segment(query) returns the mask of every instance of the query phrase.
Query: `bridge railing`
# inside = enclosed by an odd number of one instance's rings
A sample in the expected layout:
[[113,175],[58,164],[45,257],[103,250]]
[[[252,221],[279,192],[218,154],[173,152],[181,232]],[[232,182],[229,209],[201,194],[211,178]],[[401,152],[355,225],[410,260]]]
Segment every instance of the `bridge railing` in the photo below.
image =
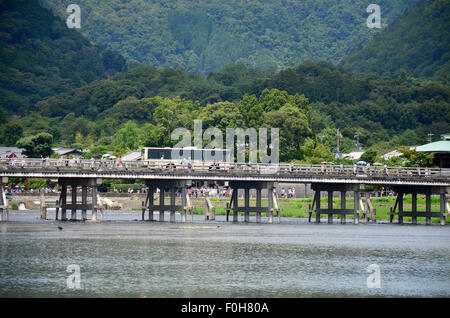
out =
[[450,178],[450,169],[415,167],[397,167],[348,165],[318,164],[259,164],[227,162],[220,162],[216,163],[195,161],[191,163],[175,163],[169,160],[155,161],[144,164],[140,161],[99,160],[85,159],[68,159],[24,158],[15,158],[14,160],[10,159],[0,159],[0,169],[5,170],[48,171],[52,171],[56,170],[61,171],[75,170],[88,171],[117,171],[156,172],[187,173],[196,172],[219,173],[225,171],[230,173],[245,174],[288,174],[311,175],[356,176],[365,177],[413,177]]

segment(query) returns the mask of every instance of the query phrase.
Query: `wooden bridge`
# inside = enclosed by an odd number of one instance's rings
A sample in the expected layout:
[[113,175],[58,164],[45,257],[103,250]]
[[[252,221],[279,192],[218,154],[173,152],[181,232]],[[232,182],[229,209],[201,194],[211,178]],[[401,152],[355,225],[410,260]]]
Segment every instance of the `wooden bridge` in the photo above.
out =
[[[0,202],[1,218],[4,210],[8,213],[7,202],[3,193],[4,187],[9,178],[47,178],[56,180],[61,187],[60,199],[56,205],[61,211],[61,220],[67,220],[66,211],[72,210],[71,219],[75,220],[77,211],[82,211],[82,218],[86,219],[86,210],[91,210],[95,219],[98,208],[97,187],[101,184],[103,179],[137,179],[144,180],[148,189],[146,199],[142,205],[142,220],[148,210],[148,220],[153,220],[153,211],[159,211],[159,221],[164,221],[164,211],[170,211],[170,222],[175,222],[175,211],[181,211],[181,221],[186,223],[186,214],[193,211],[186,189],[191,186],[193,181],[212,182],[228,186],[232,189],[231,199],[227,206],[227,221],[229,213],[233,212],[233,221],[237,222],[239,213],[244,213],[246,223],[251,213],[255,214],[257,223],[261,221],[261,213],[267,213],[269,223],[273,222],[274,211],[278,216],[279,221],[280,211],[273,190],[280,183],[309,183],[315,192],[313,203],[310,208],[310,218],[312,213],[316,213],[316,222],[320,222],[320,215],[328,215],[328,222],[333,222],[333,215],[339,215],[344,224],[346,215],[354,215],[354,223],[358,223],[361,203],[360,199],[366,185],[391,187],[397,195],[397,200],[391,212],[391,217],[398,216],[398,222],[402,223],[405,216],[412,217],[412,222],[417,223],[417,217],[425,218],[427,224],[431,223],[431,217],[439,217],[441,224],[445,224],[446,211],[448,204],[446,195],[450,186],[450,169],[438,169],[373,166],[369,168],[365,166],[307,165],[279,164],[220,163],[213,165],[203,162],[187,165],[159,162],[144,166],[139,162],[124,162],[120,164],[116,161],[74,160],[63,161],[56,159],[28,159],[12,161],[6,160],[0,161],[0,170],[2,198]],[[403,199],[405,194],[413,194],[412,211],[403,211]],[[426,194],[426,211],[417,211],[417,194]],[[431,195],[440,195],[440,212],[431,212]],[[71,204],[67,203],[67,187],[74,189],[81,186],[81,203],[77,203],[77,191],[71,191]],[[341,209],[333,209],[332,199],[334,191],[341,194]],[[354,205],[350,209],[346,204],[346,195],[349,191],[353,193]],[[321,204],[321,192],[328,192],[328,206],[323,208]],[[256,206],[250,206],[250,189],[256,189]],[[261,206],[262,191],[267,191],[268,206]],[[244,206],[238,205],[238,192],[244,190]],[[181,193],[181,205],[175,205],[177,193]],[[159,202],[155,202],[156,189],[160,189]],[[91,199],[88,204],[87,189],[91,188]],[[166,196],[170,202],[166,204]]]

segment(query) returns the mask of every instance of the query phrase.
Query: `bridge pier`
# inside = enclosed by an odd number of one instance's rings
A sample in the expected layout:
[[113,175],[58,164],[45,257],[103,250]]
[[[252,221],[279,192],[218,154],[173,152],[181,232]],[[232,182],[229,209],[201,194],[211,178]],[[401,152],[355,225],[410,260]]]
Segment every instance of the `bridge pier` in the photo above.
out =
[[[359,210],[358,212],[360,197],[360,192],[364,189],[364,185],[358,184],[338,184],[314,183],[310,186],[314,191],[314,197],[312,205],[309,208],[309,222],[311,222],[312,213],[315,213],[316,223],[320,223],[320,218],[323,213],[327,215],[329,224],[333,223],[333,215],[336,214],[341,216],[341,224],[346,224],[346,214],[353,214],[354,218],[354,224],[359,224]],[[333,192],[340,192],[341,200],[341,209],[333,209]],[[346,198],[346,193],[350,191],[354,192],[354,205],[353,209],[347,209]],[[328,199],[327,208],[323,209],[321,206],[321,192],[328,192]]]
[[[101,184],[102,180],[97,178],[59,178],[58,182],[61,186],[60,198],[56,207],[56,214],[55,219],[58,220],[59,209],[61,209],[61,221],[67,221],[67,210],[71,210],[71,216],[70,220],[74,221],[77,220],[77,211],[81,209],[81,218],[83,221],[87,220],[87,210],[92,210],[92,221],[97,221],[97,209],[102,208],[97,203],[97,186]],[[72,190],[71,195],[71,203],[67,204],[67,186],[70,185]],[[88,195],[87,194],[88,187],[92,187],[92,200],[90,204],[88,204],[87,199]],[[77,204],[77,188],[79,185],[82,189],[81,194],[81,203]]]
[[[145,213],[147,209],[149,213],[148,220],[153,222],[154,218],[154,212],[159,210],[159,221],[164,223],[164,215],[165,211],[170,211],[170,222],[175,222],[176,211],[181,211],[181,222],[186,223],[186,214],[189,210],[191,214],[191,219],[193,222],[193,211],[187,194],[186,187],[191,183],[184,180],[166,180],[162,179],[160,180],[147,180],[146,183],[148,190],[146,200],[142,204],[142,220],[145,221]],[[158,187],[160,189],[159,200],[159,204],[155,204],[155,199],[154,195]],[[178,192],[181,192],[181,205],[176,205],[176,196]],[[169,195],[170,203],[169,205],[165,205],[165,195],[166,191]]]
[[[403,217],[411,217],[411,224],[417,224],[417,218],[421,217],[425,218],[425,223],[430,226],[432,217],[440,218],[440,224],[445,225],[446,208],[447,200],[446,195],[448,192],[448,187],[434,187],[412,186],[396,186],[392,188],[397,194],[396,200],[393,208],[391,208],[390,217],[390,223],[392,223],[395,215],[398,215],[398,224],[403,224]],[[439,212],[431,212],[431,199],[432,195],[439,195],[440,201],[440,208]],[[417,204],[417,194],[425,194],[425,211],[423,212],[418,211]],[[404,195],[411,194],[412,201],[411,204],[411,211],[404,211]],[[398,212],[396,211],[398,206]]]
[[[226,214],[227,212],[226,219],[228,222],[230,212],[233,211],[233,222],[238,222],[238,212],[244,212],[244,222],[250,222],[250,213],[256,213],[256,222],[261,224],[261,213],[268,213],[268,223],[273,223],[273,215],[274,211],[277,212],[278,219],[278,223],[280,223],[280,209],[277,204],[273,191],[276,186],[275,182],[270,182],[260,181],[256,182],[252,181],[231,181],[230,184],[232,191],[230,202],[227,203]],[[261,203],[262,193],[263,188],[268,190],[268,207],[263,207]],[[256,206],[250,206],[250,189],[256,189]],[[239,206],[238,199],[238,193],[239,189],[244,189],[244,206]]]
[[8,183],[8,177],[1,177],[0,184],[0,222],[5,221],[7,222],[9,218],[9,214],[8,201],[5,194],[4,190],[4,185]]

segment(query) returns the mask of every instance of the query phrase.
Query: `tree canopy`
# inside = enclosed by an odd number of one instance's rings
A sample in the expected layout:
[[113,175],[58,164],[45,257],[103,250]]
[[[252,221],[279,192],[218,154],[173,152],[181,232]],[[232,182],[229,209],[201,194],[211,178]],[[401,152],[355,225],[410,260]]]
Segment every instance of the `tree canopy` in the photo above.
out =
[[[143,0],[114,0],[102,1],[78,0],[82,13],[82,26],[80,30],[89,40],[123,55],[127,59],[154,66],[174,69],[182,68],[189,72],[198,72],[204,74],[219,70],[226,64],[241,62],[248,66],[277,71],[309,59],[316,61],[325,60],[329,62],[336,63],[352,49],[366,43],[379,30],[366,27],[367,14],[366,9],[370,2],[359,0],[348,1],[318,0],[287,1],[283,0],[248,1],[228,1],[214,0],[202,1],[180,0],[151,1]],[[377,2],[382,6],[383,27],[397,17],[415,1],[409,0],[385,0]],[[66,8],[73,0],[40,0],[46,5],[52,8],[60,17],[67,17]]]

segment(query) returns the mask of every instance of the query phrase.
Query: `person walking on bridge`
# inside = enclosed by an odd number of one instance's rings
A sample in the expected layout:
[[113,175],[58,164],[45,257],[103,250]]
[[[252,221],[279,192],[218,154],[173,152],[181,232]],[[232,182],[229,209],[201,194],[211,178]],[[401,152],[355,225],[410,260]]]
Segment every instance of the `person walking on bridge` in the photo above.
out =
[[402,172],[402,168],[400,164],[399,163],[397,170],[397,174],[400,176]]

